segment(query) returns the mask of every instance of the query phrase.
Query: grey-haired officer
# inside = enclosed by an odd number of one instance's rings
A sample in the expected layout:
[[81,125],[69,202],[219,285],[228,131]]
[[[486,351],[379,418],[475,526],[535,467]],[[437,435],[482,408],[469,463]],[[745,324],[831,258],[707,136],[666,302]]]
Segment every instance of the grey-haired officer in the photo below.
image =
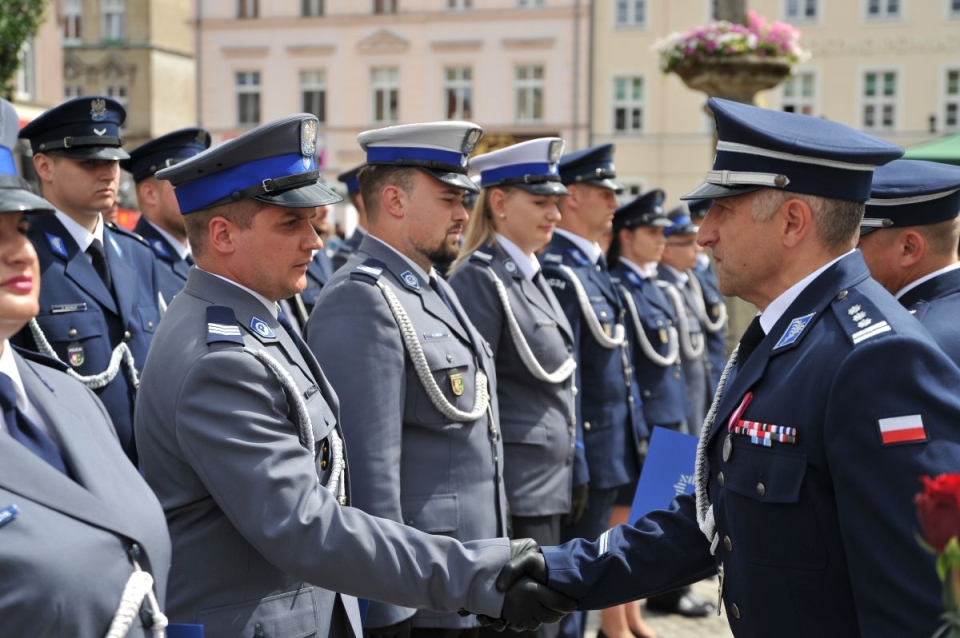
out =
[[[711,398],[715,391],[727,357],[727,347],[726,343],[728,315],[725,301],[720,291],[716,273],[707,250],[698,245],[696,263],[691,270],[695,280],[691,280],[691,285],[699,289],[699,296],[703,301],[702,313],[707,346],[707,355],[710,366],[710,376],[709,391]],[[685,206],[694,225],[700,225],[712,204],[712,200],[703,198],[682,202],[675,210],[682,212]]]
[[960,366],[960,264],[957,248],[960,235],[960,166],[916,160],[898,160],[877,169],[871,187],[871,198],[867,203],[865,217],[861,225],[859,247],[873,278],[879,282],[921,321],[947,355]]
[[115,203],[120,161],[129,157],[121,147],[120,129],[126,114],[122,105],[111,98],[92,96],[72,99],[40,115],[20,131],[20,137],[29,140],[34,154],[33,161],[44,198],[57,209],[55,215],[38,218],[29,233],[39,257],[43,276],[39,313],[17,337],[15,343],[68,363],[70,374],[94,390],[107,408],[125,452],[136,463],[136,450],[133,432],[133,412],[140,371],[160,319],[159,268],[152,250],[140,236],[102,220],[101,212]]
[[[136,422],[144,476],[158,496],[166,514],[173,545],[167,612],[174,623],[203,625],[206,637],[267,636],[274,638],[360,636],[359,596],[400,605],[516,617],[535,626],[544,616],[542,589],[535,600],[518,592],[505,596],[494,589],[493,582],[512,549],[504,538],[462,544],[445,536],[432,536],[349,507],[351,486],[343,434],[362,423],[341,424],[337,397],[313,356],[276,304],[303,289],[307,263],[320,243],[310,221],[317,208],[340,200],[320,183],[315,160],[318,123],[314,115],[302,114],[273,121],[157,174],[173,183],[196,261],[184,288],[168,308],[145,366]],[[445,513],[458,502],[446,498],[439,509]],[[368,387],[378,379],[357,377],[356,384]],[[380,402],[383,395],[378,392],[365,395]],[[563,599],[546,605],[562,608]]]
[[358,249],[367,231],[368,224],[366,209],[362,195],[358,176],[364,165],[362,164],[338,175],[337,179],[345,185],[349,200],[356,210],[358,218],[356,227],[350,237],[339,243],[335,253],[332,257],[333,268],[336,270],[343,266],[346,262]]
[[[570,511],[573,461],[576,433],[574,340],[572,330],[540,268],[535,252],[549,241],[560,214],[556,202],[567,193],[556,168],[564,143],[561,138],[538,138],[472,158],[469,166],[479,173],[479,207],[470,218],[461,251],[449,280],[467,314],[484,339],[491,344],[496,365],[499,412],[504,451],[504,479],[513,537],[531,537],[541,544],[559,544],[561,516]],[[540,636],[556,636],[557,626],[540,628]]]
[[64,367],[50,358],[12,347],[8,339],[38,313],[40,274],[37,256],[25,232],[34,215],[54,214],[53,205],[29,191],[15,171],[12,149],[17,140],[19,118],[10,102],[0,99],[0,346],[0,573],[0,624],[9,636],[101,638],[105,635],[156,638],[163,636],[166,620],[162,614],[171,544],[158,501],[123,453],[105,409],[90,390],[63,372]]
[[914,497],[921,487],[917,477],[955,471],[960,465],[960,373],[919,322],[873,279],[855,247],[865,202],[870,199],[873,168],[901,157],[903,149],[837,123],[713,98],[708,103],[717,120],[718,144],[713,168],[691,196],[715,199],[697,237],[713,254],[722,291],[755,304],[761,310],[727,363],[698,451],[696,496],[679,496],[669,508],[610,531],[596,541],[581,540],[527,555],[505,569],[505,576],[531,574],[577,599],[581,608],[597,608],[672,588],[718,572],[723,609],[736,638],[831,636],[885,638],[930,636],[941,622],[944,604],[934,556],[917,543]]
[[156,179],[155,172],[196,155],[209,147],[211,142],[210,134],[203,128],[187,128],[174,131],[149,141],[130,151],[130,158],[120,161],[120,167],[132,174],[136,185],[140,217],[134,231],[146,240],[160,264],[160,289],[166,304],[182,289],[193,261],[186,235],[185,225],[171,185],[168,181]]
[[[307,340],[339,396],[353,471],[354,505],[371,514],[465,541],[506,534],[502,446],[499,428],[496,374],[489,345],[471,322],[452,288],[434,272],[434,263],[452,261],[458,254],[460,237],[468,217],[461,203],[464,192],[477,186],[466,176],[466,159],[483,133],[478,126],[465,122],[436,122],[395,126],[364,132],[357,137],[368,157],[359,179],[368,217],[368,232],[357,251],[326,285],[305,330]],[[371,603],[365,624],[369,631],[399,631],[409,623],[415,636],[437,632],[472,633],[477,626],[474,618]]]
[[[562,217],[550,242],[540,255],[543,271],[573,329],[578,360],[577,379],[577,447],[574,464],[574,494],[572,510],[562,529],[563,538],[596,538],[609,526],[614,504],[630,507],[647,443],[648,434],[635,381],[623,301],[610,275],[598,241],[611,227],[617,205],[616,194],[622,187],[614,180],[613,145],[607,144],[563,155],[559,165],[560,177],[570,194],[559,202]],[[561,635],[578,636],[584,632],[584,614],[561,622]]]
[[693,282],[692,269],[695,265],[697,252],[696,237],[698,227],[693,224],[688,214],[682,211],[671,212],[671,226],[665,230],[666,244],[661,262],[657,269],[659,280],[665,284],[663,288],[677,315],[680,355],[687,389],[688,417],[687,421],[690,433],[698,435],[712,397],[710,390],[710,366],[706,348],[706,333],[702,299],[699,290]]

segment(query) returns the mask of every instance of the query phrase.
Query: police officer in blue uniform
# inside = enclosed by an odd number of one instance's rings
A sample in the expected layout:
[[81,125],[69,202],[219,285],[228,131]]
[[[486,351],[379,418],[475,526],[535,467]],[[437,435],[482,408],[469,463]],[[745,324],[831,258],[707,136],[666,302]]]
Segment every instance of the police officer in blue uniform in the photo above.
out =
[[[563,538],[596,538],[608,528],[614,504],[630,506],[647,444],[648,434],[635,381],[623,301],[610,275],[598,241],[611,227],[617,205],[616,194],[622,187],[615,180],[612,143],[564,155],[559,164],[560,178],[570,193],[560,203],[562,217],[551,240],[540,256],[544,275],[554,292],[574,332],[578,359],[577,380],[577,446],[574,464],[573,507],[562,532]],[[578,614],[561,621],[561,636],[582,636],[584,615]]]
[[120,127],[126,116],[123,106],[111,98],[90,96],[72,99],[44,113],[21,130],[20,137],[29,140],[34,154],[33,160],[44,198],[57,209],[55,215],[36,220],[29,233],[39,256],[43,280],[39,314],[16,338],[16,344],[57,358],[69,365],[71,373],[97,393],[109,412],[123,448],[132,461],[137,461],[132,419],[139,373],[160,317],[159,271],[152,249],[136,234],[103,222],[101,213],[115,202],[120,160],[129,158],[121,148]]
[[[290,305],[295,311],[299,322],[301,326],[305,325],[314,307],[322,289],[336,269],[333,262],[335,252],[325,245],[314,251],[313,257],[308,266],[306,274],[307,284],[303,291],[288,301]],[[320,206],[311,222],[315,230],[321,238],[330,236],[329,219],[329,206]]]
[[168,181],[157,180],[154,176],[157,171],[187,159],[210,147],[211,139],[209,133],[203,128],[186,128],[169,133],[145,143],[129,152],[131,157],[120,162],[120,167],[131,173],[136,184],[138,202],[141,216],[134,230],[146,240],[159,262],[160,289],[166,305],[179,292],[186,280],[193,261],[186,235],[185,226],[172,187]]
[[864,220],[861,226],[859,247],[873,277],[890,292],[924,324],[947,355],[960,366],[960,326],[960,261],[957,250],[960,239],[960,166],[925,161],[897,160],[876,170]]
[[[727,357],[726,335],[728,314],[725,302],[719,290],[719,285],[708,252],[698,245],[696,263],[692,269],[695,278],[690,283],[699,290],[698,296],[703,300],[702,314],[705,332],[707,353],[710,374],[709,393],[711,397],[715,391]],[[681,203],[674,211],[682,212],[685,206],[693,224],[699,226],[712,204],[711,200],[702,198]]]
[[718,573],[722,605],[735,637],[924,637],[934,633],[944,607],[934,557],[917,543],[913,498],[920,488],[918,477],[953,471],[960,465],[960,396],[960,371],[919,323],[872,278],[855,246],[865,203],[871,196],[872,168],[902,156],[901,148],[833,122],[711,98],[719,139],[713,170],[690,196],[716,199],[698,234],[700,243],[712,249],[723,294],[742,297],[761,309],[726,366],[698,451],[696,496],[680,496],[667,511],[654,512],[631,526],[616,527],[596,541],[579,540],[513,561],[500,584],[508,587],[511,575],[532,574],[577,600],[581,609],[592,609],[658,592]]
[[338,175],[337,179],[346,186],[348,198],[355,208],[358,216],[357,225],[352,235],[339,243],[332,258],[333,268],[337,270],[344,265],[351,255],[355,253],[367,232],[368,224],[366,210],[360,188],[358,175],[365,165],[362,164]]

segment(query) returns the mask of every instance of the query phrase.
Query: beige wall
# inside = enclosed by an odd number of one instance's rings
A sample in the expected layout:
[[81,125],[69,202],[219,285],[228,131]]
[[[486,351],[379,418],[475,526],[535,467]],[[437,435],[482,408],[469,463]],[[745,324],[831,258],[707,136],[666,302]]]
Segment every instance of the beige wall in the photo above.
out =
[[44,23],[40,26],[33,42],[34,59],[33,80],[34,90],[32,95],[22,95],[14,96],[14,103],[21,119],[32,119],[48,108],[59,103],[63,95],[63,79],[59,73],[49,71],[58,69],[62,67],[63,54],[61,44],[58,7],[53,2],[47,9]]

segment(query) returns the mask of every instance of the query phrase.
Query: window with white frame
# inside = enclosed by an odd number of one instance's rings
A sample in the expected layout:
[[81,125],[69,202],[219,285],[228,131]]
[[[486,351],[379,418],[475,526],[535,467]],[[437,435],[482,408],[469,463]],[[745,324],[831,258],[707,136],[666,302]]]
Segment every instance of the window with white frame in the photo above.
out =
[[445,117],[449,120],[468,120],[472,118],[472,67],[445,67],[444,72],[444,87]]
[[63,39],[65,44],[81,42],[82,36],[83,8],[83,0],[64,0],[63,9]]
[[373,14],[393,14],[397,13],[397,8],[398,0],[374,0],[373,5]]
[[399,123],[399,72],[397,68],[372,68],[371,73],[372,113],[372,120],[374,124],[387,125]]
[[644,26],[646,22],[647,4],[646,0],[615,0],[615,26],[619,28],[640,27]]
[[18,54],[18,65],[15,79],[16,93],[17,98],[21,100],[29,100],[33,98],[35,93],[35,82],[36,78],[35,71],[34,48],[32,39],[28,39],[22,45]]
[[901,0],[867,0],[867,18],[873,20],[881,20],[898,19],[901,15]]
[[516,4],[517,8],[530,8],[541,7],[545,6],[545,0],[517,0]]
[[631,201],[640,195],[643,191],[642,184],[629,179],[618,178],[617,181],[621,184],[623,188],[617,195],[617,199],[620,204],[625,204]]
[[818,0],[786,0],[785,15],[786,19],[790,21],[812,21],[818,19]]
[[101,0],[102,26],[102,39],[109,41],[121,41],[125,39],[125,8],[126,0]]
[[879,131],[889,131],[894,129],[896,121],[897,81],[897,73],[893,71],[871,71],[865,73],[863,77],[863,87],[862,128],[866,130]]
[[300,73],[301,111],[315,115],[318,119],[321,126],[326,122],[326,75],[324,70],[303,70]]
[[324,0],[301,0],[301,16],[306,17],[316,17],[324,15]]
[[453,11],[471,9],[473,4],[471,0],[446,0],[446,9]]
[[956,130],[960,129],[960,67],[946,70],[944,117],[944,127],[949,130]]
[[787,78],[782,85],[782,111],[813,116],[815,109],[815,100],[816,78],[814,73],[809,71],[801,71]]
[[544,118],[544,67],[540,65],[520,65],[515,68],[515,122],[520,123],[541,123]]
[[615,77],[613,83],[613,131],[618,134],[641,133],[643,129],[644,95],[644,82],[643,77],[635,76]]
[[64,84],[64,95],[65,99],[69,99],[83,96],[84,94],[83,87],[78,84]]
[[237,0],[237,18],[242,19],[253,19],[258,17],[259,13],[259,0]]
[[261,74],[257,71],[242,71],[235,74],[236,85],[237,107],[237,124],[242,127],[259,125],[261,118]]

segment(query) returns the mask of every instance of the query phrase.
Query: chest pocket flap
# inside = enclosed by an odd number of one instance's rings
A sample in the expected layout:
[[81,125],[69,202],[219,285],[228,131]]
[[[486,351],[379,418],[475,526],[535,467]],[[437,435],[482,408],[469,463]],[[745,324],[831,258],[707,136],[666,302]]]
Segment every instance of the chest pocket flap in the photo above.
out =
[[744,439],[735,446],[731,460],[724,469],[727,488],[741,495],[761,502],[772,503],[796,503],[799,499],[807,465],[806,455],[798,452],[752,445],[745,437],[738,437]]
[[42,314],[37,316],[37,321],[49,342],[65,342],[80,341],[94,337],[100,337],[103,333],[103,326],[102,315],[97,311],[86,311],[57,314]]

